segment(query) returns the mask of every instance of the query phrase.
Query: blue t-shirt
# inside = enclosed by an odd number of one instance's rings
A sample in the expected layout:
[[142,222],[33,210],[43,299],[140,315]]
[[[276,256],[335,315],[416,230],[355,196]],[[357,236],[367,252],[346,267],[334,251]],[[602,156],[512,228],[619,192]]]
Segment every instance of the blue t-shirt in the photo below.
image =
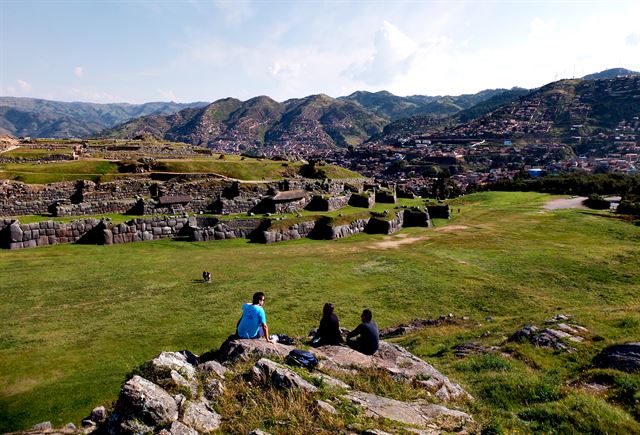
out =
[[237,334],[242,338],[256,338],[260,336],[261,329],[261,325],[266,323],[266,317],[264,309],[261,306],[248,303],[243,304],[243,314],[237,328]]

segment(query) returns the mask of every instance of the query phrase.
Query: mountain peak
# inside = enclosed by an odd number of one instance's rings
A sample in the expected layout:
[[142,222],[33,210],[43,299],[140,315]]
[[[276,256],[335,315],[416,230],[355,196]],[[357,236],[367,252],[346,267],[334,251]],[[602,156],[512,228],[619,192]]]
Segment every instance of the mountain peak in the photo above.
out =
[[623,68],[613,68],[605,70],[600,72],[587,75],[581,78],[587,80],[610,79],[616,78],[621,76],[625,76],[640,75],[640,72],[635,71]]

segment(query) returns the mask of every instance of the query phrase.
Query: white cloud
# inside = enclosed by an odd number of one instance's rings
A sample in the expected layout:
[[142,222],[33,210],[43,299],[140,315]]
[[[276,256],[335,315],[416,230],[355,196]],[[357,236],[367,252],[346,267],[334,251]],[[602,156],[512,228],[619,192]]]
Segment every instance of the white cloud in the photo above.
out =
[[412,60],[418,49],[418,44],[397,27],[391,23],[384,21],[383,25],[376,33],[374,37],[374,44],[375,50],[372,56],[364,62],[358,63],[354,63],[346,73],[352,77],[370,84],[377,85],[386,83],[392,80],[400,74],[406,73],[410,67]]
[[639,46],[640,44],[640,33],[632,33],[627,36],[626,40],[626,44],[630,46]]
[[27,92],[32,90],[33,88],[31,84],[24,80],[20,79],[17,80],[20,90],[23,91]]
[[78,66],[73,69],[73,73],[76,77],[80,78],[83,77],[84,73],[84,71],[83,67],[79,66]]
[[178,101],[178,99],[176,95],[173,91],[169,90],[159,89],[158,87],[157,92],[161,97],[164,101],[174,101],[172,102]]

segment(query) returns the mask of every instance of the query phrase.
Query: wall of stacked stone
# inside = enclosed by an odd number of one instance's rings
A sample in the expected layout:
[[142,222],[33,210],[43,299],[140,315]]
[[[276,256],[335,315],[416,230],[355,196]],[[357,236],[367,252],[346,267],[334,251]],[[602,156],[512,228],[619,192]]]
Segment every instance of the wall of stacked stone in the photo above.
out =
[[115,213],[126,213],[134,207],[137,201],[135,200],[116,200],[112,201],[83,202],[78,204],[60,204],[54,208],[53,215],[58,217],[69,216],[96,215]]
[[223,198],[220,199],[220,207],[219,212],[223,214],[232,214],[247,213],[251,210],[255,208],[261,201],[261,197],[244,197],[240,196],[233,199],[229,199]]
[[86,219],[66,223],[47,221],[37,223],[25,224],[21,224],[16,220],[9,226],[3,230],[3,247],[11,249],[17,249],[44,246],[62,243],[72,243],[78,241],[86,234],[98,226],[101,221],[94,219]]
[[258,228],[261,221],[258,219],[241,219],[229,221],[224,221],[210,222],[204,221],[199,218],[197,220],[198,227],[193,229],[191,236],[192,241],[222,240],[226,239],[245,238],[249,238],[250,234]]
[[337,210],[346,206],[347,206],[351,195],[347,195],[337,196],[332,196],[328,198],[328,207],[329,205],[328,211],[332,211]]
[[293,213],[298,211],[303,210],[309,201],[309,197],[305,197],[298,200],[288,202],[280,203],[275,203],[275,208],[274,213]]
[[197,222],[195,217],[171,217],[136,218],[130,221],[112,226],[104,230],[104,245],[123,243],[127,243],[173,237],[180,235],[181,231],[186,225],[193,226],[197,226]]
[[35,214],[46,214],[50,204],[58,200],[64,200],[70,198],[75,192],[75,183],[71,182],[58,183],[45,185],[31,185],[20,182],[18,182],[4,180],[0,182],[0,216],[15,216]]
[[330,238],[331,240],[352,236],[352,235],[364,232],[369,220],[368,218],[366,219],[359,219],[352,222],[348,224],[343,225],[335,226],[331,228],[331,233]]
[[21,157],[0,157],[0,163],[42,163],[73,160],[73,156],[70,154],[53,154],[37,158]]
[[303,222],[297,223],[285,228],[270,229],[261,232],[255,237],[254,241],[261,243],[267,243],[267,244],[290,240],[293,240],[306,237],[314,230],[317,221],[305,221]]

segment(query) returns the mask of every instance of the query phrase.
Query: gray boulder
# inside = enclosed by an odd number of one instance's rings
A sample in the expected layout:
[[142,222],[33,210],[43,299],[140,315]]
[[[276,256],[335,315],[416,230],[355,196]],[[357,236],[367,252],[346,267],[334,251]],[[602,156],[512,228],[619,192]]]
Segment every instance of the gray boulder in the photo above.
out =
[[323,346],[311,350],[320,361],[319,367],[342,371],[353,371],[353,367],[363,368],[376,367],[386,369],[394,378],[411,381],[420,380],[419,384],[430,392],[436,394],[442,401],[463,400],[473,400],[472,396],[456,383],[451,382],[448,378],[426,362],[397,345],[381,341],[379,349],[373,356],[365,355],[344,346]]
[[41,431],[50,430],[52,429],[52,425],[50,421],[46,421],[37,424],[32,427],[32,430]]
[[254,366],[249,373],[249,377],[253,380],[263,384],[270,383],[277,388],[289,389],[294,388],[309,392],[313,392],[317,391],[317,387],[303,379],[300,375],[280,364],[274,362],[265,358],[261,358]]
[[198,435],[197,431],[189,427],[178,421],[172,423],[170,430],[171,435]]
[[182,375],[186,379],[191,380],[195,378],[196,374],[196,370],[194,366],[187,362],[187,358],[183,354],[175,352],[162,352],[152,360],[151,359],[150,365],[152,369],[159,373],[165,373],[174,370]]
[[347,394],[346,398],[356,404],[361,406],[365,411],[370,416],[388,419],[410,425],[426,428],[437,428],[449,431],[458,431],[471,428],[474,423],[472,417],[462,411],[452,410],[442,406],[428,403],[423,401],[404,402],[358,391],[354,391]]
[[107,414],[104,406],[99,406],[95,408],[94,408],[91,413],[89,419],[94,422],[97,423],[102,423],[106,418]]
[[202,402],[187,402],[183,407],[181,421],[198,432],[207,433],[215,430],[220,427],[222,420],[221,416],[211,409],[209,406]]
[[216,375],[220,379],[224,380],[225,376],[228,371],[229,370],[217,361],[208,361],[197,366],[197,370],[208,375],[212,375],[212,374]]
[[223,394],[225,390],[223,382],[219,379],[212,378],[208,378],[203,381],[203,389],[204,395],[208,400],[212,400],[219,396]]
[[640,342],[629,342],[631,343],[619,344],[607,347],[595,357],[594,362],[597,367],[608,368],[619,370],[632,373],[635,372],[640,372]]
[[282,357],[286,357],[290,351],[294,349],[294,346],[285,345],[277,343],[270,343],[263,339],[236,339],[224,343],[216,354],[216,360],[222,363],[229,363],[238,360],[242,360],[247,361],[253,356],[267,357],[271,356]]
[[330,404],[322,400],[315,400],[314,403],[318,412],[322,412],[330,414],[337,414],[337,410]]
[[115,417],[123,416],[122,420],[137,420],[151,426],[165,425],[169,424],[178,419],[178,408],[175,401],[167,392],[157,385],[137,375],[124,384],[115,407]]
[[563,342],[562,340],[570,338],[572,336],[565,332],[548,328],[543,330],[541,330],[534,325],[527,325],[514,333],[508,340],[510,342],[529,342],[535,346],[570,352],[576,349],[574,349]]

